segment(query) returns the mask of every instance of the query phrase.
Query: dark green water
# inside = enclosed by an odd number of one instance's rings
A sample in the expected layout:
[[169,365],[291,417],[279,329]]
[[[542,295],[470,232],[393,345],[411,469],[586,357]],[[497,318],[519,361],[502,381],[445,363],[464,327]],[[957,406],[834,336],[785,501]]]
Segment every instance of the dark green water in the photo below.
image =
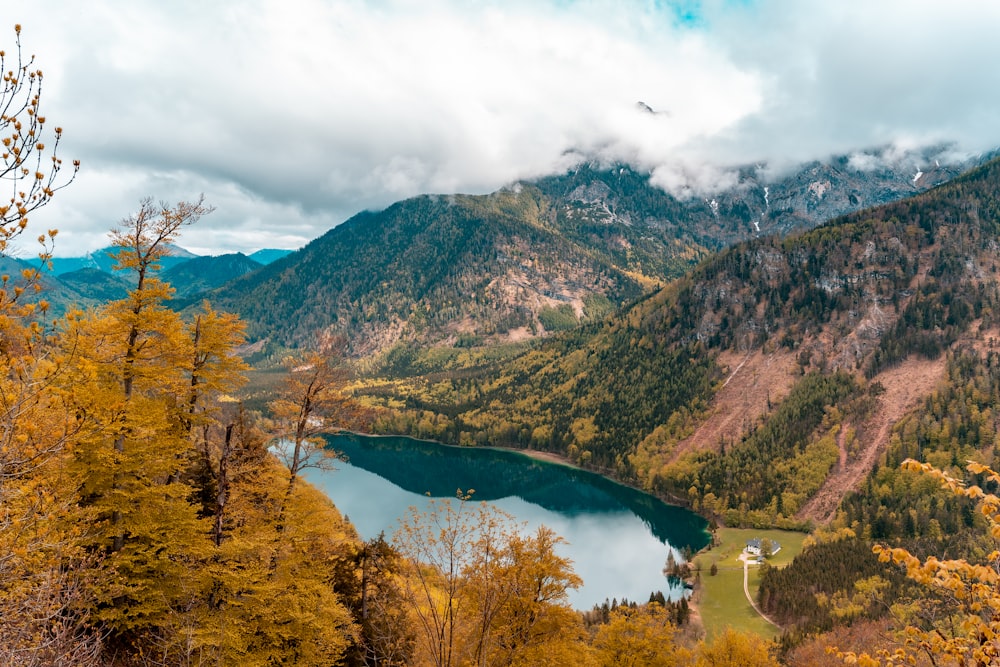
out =
[[662,568],[671,549],[677,557],[685,546],[696,552],[708,543],[705,520],[689,511],[665,504],[654,498],[591,473],[528,458],[516,452],[446,446],[407,438],[340,435],[328,438],[332,448],[343,453],[348,460],[332,472],[310,472],[309,479],[324,491],[367,539],[383,531],[390,537],[409,506],[424,507],[430,498],[454,498],[458,489],[474,490],[473,499],[489,502],[526,523],[528,530],[545,523],[569,542],[563,553],[573,559],[575,571],[584,579],[584,586],[570,597],[577,608],[587,608],[608,598],[645,601],[653,590],[677,597],[681,590],[662,575]]

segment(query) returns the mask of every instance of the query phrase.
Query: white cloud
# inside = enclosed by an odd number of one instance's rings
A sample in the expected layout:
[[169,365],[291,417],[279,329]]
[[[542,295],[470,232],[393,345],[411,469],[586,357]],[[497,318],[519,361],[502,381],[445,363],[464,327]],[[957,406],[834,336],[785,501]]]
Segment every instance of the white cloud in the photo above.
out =
[[[21,2],[6,14],[24,25],[23,42],[46,72],[44,101],[49,117],[66,128],[63,155],[84,161],[79,180],[44,212],[46,226],[59,226],[72,243],[66,254],[103,245],[108,224],[128,214],[143,195],[172,200],[205,195],[218,210],[185,235],[185,244],[203,249],[252,250],[260,245],[298,246],[359,211],[423,192],[487,192],[513,180],[563,169],[575,155],[626,161],[655,171],[659,182],[677,192],[699,193],[726,178],[728,164],[762,160],[791,161],[895,142],[959,141],[961,150],[979,150],[1000,143],[1000,75],[995,69],[1000,5],[962,0],[952,3],[848,0],[824,4],[779,0],[705,2],[703,20],[692,28],[655,3],[485,1],[222,0],[213,3],[110,0]],[[660,114],[637,109],[640,99]]]

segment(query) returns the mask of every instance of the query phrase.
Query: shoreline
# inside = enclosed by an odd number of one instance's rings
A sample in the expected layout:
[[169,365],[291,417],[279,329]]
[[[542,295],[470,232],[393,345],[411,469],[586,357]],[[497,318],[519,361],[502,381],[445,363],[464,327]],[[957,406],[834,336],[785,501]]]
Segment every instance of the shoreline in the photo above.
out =
[[[344,429],[329,435],[349,435],[361,438],[388,439],[401,439],[454,450],[482,450],[514,454],[545,465],[555,465],[597,477],[609,484],[646,496],[666,505],[687,511],[703,520],[705,524],[703,531],[708,540],[694,555],[700,554],[713,546],[713,535],[710,522],[702,515],[679,503],[675,503],[644,490],[623,482],[599,471],[582,467],[563,455],[548,451],[529,448],[495,445],[456,445],[429,438],[422,438],[401,434],[382,434],[366,433],[354,430]],[[684,595],[695,610],[696,617],[700,618],[700,611],[697,607],[692,582],[687,579],[688,592]],[[632,508],[633,513],[638,512]]]
[[494,445],[477,445],[469,446],[447,443],[437,440],[402,434],[387,434],[369,433],[347,429],[342,429],[329,433],[329,435],[348,434],[362,437],[377,438],[405,438],[421,442],[430,443],[439,446],[460,449],[473,449],[498,451],[518,453],[535,460],[560,465],[587,472],[593,472],[612,481],[616,481],[596,471],[583,468],[562,455],[540,450]]
[[565,466],[578,470],[585,470],[562,455],[546,451],[531,449],[524,449],[512,447],[492,446],[481,446],[477,449],[485,449],[518,453],[534,460]]
[[341,429],[328,435],[349,434],[362,437],[381,438],[405,438],[416,441],[428,443],[447,448],[487,450],[519,454],[536,461],[567,467],[579,471],[596,475],[612,483],[628,488],[656,499],[665,504],[684,509],[702,518],[706,523],[705,534],[710,536],[709,545],[713,532],[710,528],[713,518],[692,509],[691,505],[683,498],[657,494],[616,478],[609,471],[586,467],[576,464],[566,457],[556,453],[540,450],[498,445],[460,445],[448,443],[433,439],[401,434],[384,434],[368,433],[347,429]]

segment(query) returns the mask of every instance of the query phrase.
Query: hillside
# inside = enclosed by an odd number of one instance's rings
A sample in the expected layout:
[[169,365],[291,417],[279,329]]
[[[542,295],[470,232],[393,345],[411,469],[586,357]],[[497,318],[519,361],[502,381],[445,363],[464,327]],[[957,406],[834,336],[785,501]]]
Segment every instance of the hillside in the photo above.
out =
[[[399,401],[409,409],[388,414],[381,426],[464,443],[531,447],[556,452],[669,496],[699,505],[731,522],[793,523],[808,518],[829,518],[839,496],[860,484],[889,444],[893,423],[916,408],[951,375],[952,357],[988,351],[983,340],[996,325],[998,295],[996,250],[1000,231],[1000,162],[994,161],[946,185],[904,201],[849,215],[816,229],[785,238],[767,237],[738,244],[708,259],[694,271],[608,319],[545,342],[506,364],[477,366],[473,355],[464,371],[370,381],[373,399]],[[834,470],[848,470],[834,495],[821,509],[807,506]],[[718,421],[736,400],[748,403],[738,426]],[[766,363],[780,369],[759,382]],[[743,359],[758,371],[741,374]],[[921,359],[940,361],[925,368]],[[718,404],[730,392],[729,406]]]
[[[63,315],[72,308],[85,309],[115,299],[122,298],[127,292],[128,286],[117,277],[99,270],[86,268],[77,270],[58,277],[45,270],[40,272],[36,283],[40,290],[30,287],[19,297],[22,301],[31,303],[46,302],[48,306],[41,320],[48,322]],[[3,255],[0,259],[0,270],[13,286],[24,287],[28,285],[24,277],[24,271],[35,271],[35,263]]]
[[217,287],[229,281],[247,274],[264,266],[240,252],[217,256],[196,257],[164,269],[160,275],[161,279],[170,284],[176,291],[176,298],[193,297]]
[[785,233],[812,227],[835,215],[913,194],[956,175],[960,166],[938,167],[937,150],[892,157],[877,151],[810,164],[778,178],[759,165],[733,170],[728,187],[710,198],[673,197],[657,185],[656,176],[621,166],[606,168],[585,164],[565,174],[521,183],[485,196],[424,196],[400,202],[383,211],[362,213],[253,276],[233,281],[210,296],[217,307],[238,312],[249,324],[250,339],[268,339],[284,345],[309,346],[324,332],[346,336],[358,354],[385,350],[402,341],[419,344],[474,344],[482,340],[518,340],[559,331],[601,316],[665,281],[681,276],[712,251],[768,233]]
[[[125,298],[130,288],[129,284],[118,275],[96,268],[85,267],[59,275],[55,280],[60,284],[85,297],[90,303],[102,303]],[[51,292],[57,292],[58,288],[53,285]]]
[[[604,253],[572,242],[552,224],[552,205],[536,188],[522,187],[485,196],[421,197],[396,204],[382,212],[363,212],[300,250],[216,291],[210,296],[215,307],[239,313],[248,323],[249,338],[271,337],[284,344],[309,345],[321,331],[347,333],[361,352],[387,348],[406,336],[457,340],[461,337],[531,335],[541,328],[574,326],[578,319],[603,315],[615,304],[640,295],[645,276],[628,274]],[[685,250],[696,257],[704,253],[704,249],[693,247]]]

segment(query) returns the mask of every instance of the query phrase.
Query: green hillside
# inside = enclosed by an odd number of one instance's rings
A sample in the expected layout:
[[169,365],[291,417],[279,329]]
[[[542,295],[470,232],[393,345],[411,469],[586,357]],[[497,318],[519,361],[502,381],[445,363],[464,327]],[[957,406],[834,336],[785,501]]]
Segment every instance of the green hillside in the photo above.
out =
[[811,164],[778,180],[767,180],[759,166],[733,170],[731,187],[709,198],[671,195],[659,185],[655,175],[620,166],[579,165],[566,173],[518,183],[488,195],[424,196],[402,201],[382,211],[361,213],[253,276],[232,281],[210,296],[219,307],[239,313],[249,324],[249,337],[285,346],[313,347],[320,337],[334,333],[347,339],[356,355],[382,351],[399,344],[414,347],[522,340],[565,330],[600,317],[646,292],[688,272],[712,251],[769,233],[784,234],[813,227],[834,215],[913,194],[954,175],[954,168],[929,167],[919,183],[897,170],[861,171],[845,157]]
[[[647,276],[630,274],[614,263],[609,253],[571,241],[554,222],[552,203],[536,188],[526,187],[485,196],[421,197],[396,204],[382,212],[363,212],[292,255],[279,260],[253,274],[231,282],[211,296],[217,307],[238,312],[247,321],[250,339],[268,337],[284,344],[311,345],[320,331],[345,333],[361,351],[386,348],[400,340],[429,340],[464,336],[503,336],[521,328],[530,335],[543,326],[544,313],[569,306],[573,322],[587,318],[599,302],[621,303],[640,294]],[[676,253],[694,259],[705,252],[699,247],[682,247]]]
[[194,297],[217,287],[231,280],[247,274],[264,265],[239,252],[217,256],[196,257],[164,269],[160,274],[161,279],[170,284],[176,291],[176,298]]
[[[373,395],[401,400],[409,409],[387,414],[384,429],[416,431],[433,414],[431,436],[462,443],[532,447],[556,452],[671,496],[698,499],[712,492],[719,511],[766,511],[786,502],[776,513],[790,518],[819,487],[836,458],[836,446],[824,438],[840,423],[828,413],[833,407],[859,421],[871,410],[881,373],[910,357],[937,358],[961,338],[992,327],[998,301],[995,248],[1000,227],[1000,163],[993,162],[952,183],[909,200],[855,214],[787,239],[767,238],[740,244],[715,255],[684,277],[598,324],[540,343],[507,364],[478,366],[472,353],[464,373],[429,374],[387,384],[381,380]],[[699,427],[723,378],[719,353],[745,354],[754,351],[794,354],[799,377],[787,397],[734,443],[688,456],[665,467],[676,443]],[[778,460],[788,462],[785,470],[774,467]]]

